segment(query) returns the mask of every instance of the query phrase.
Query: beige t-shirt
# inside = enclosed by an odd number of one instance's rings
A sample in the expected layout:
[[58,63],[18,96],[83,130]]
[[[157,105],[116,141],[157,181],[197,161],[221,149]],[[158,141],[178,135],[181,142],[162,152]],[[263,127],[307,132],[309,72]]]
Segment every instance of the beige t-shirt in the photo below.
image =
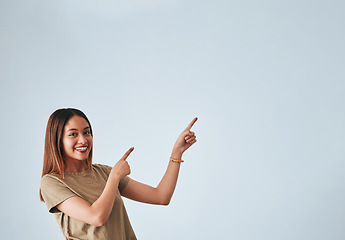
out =
[[64,180],[60,179],[59,175],[53,174],[48,174],[42,177],[41,182],[41,190],[43,198],[48,208],[49,212],[54,213],[58,223],[61,228],[66,239],[109,240],[136,240],[136,237],[129,221],[125,207],[121,197],[120,193],[126,186],[130,178],[126,176],[120,181],[112,211],[108,219],[104,225],[99,228],[73,218],[58,210],[56,206],[65,200],[71,197],[76,196],[80,197],[91,204],[97,200],[102,193],[109,175],[112,168],[105,165],[93,164],[93,171],[91,172],[87,171],[79,173],[65,173]]

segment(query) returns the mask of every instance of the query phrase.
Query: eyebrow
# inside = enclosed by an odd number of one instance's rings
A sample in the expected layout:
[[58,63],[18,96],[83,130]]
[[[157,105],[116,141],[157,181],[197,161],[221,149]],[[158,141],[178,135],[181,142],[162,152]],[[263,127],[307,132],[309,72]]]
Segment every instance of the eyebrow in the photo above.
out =
[[[67,132],[70,131],[77,131],[79,129],[71,128],[73,129],[68,129]],[[88,126],[83,129],[84,130],[89,129],[91,127]]]

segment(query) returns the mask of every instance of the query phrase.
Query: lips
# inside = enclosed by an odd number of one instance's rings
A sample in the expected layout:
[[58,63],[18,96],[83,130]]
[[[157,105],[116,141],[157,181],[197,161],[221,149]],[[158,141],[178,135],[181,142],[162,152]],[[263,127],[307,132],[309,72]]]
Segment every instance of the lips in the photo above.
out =
[[80,147],[76,147],[75,150],[81,153],[85,153],[87,151],[88,147],[87,146],[84,146]]

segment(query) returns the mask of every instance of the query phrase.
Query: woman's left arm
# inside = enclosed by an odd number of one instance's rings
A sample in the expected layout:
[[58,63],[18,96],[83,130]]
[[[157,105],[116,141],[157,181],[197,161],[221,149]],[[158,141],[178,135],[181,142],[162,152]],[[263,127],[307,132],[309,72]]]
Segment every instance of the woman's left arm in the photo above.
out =
[[[155,188],[131,179],[127,185],[121,193],[121,195],[127,198],[137,201],[146,203],[164,205],[168,205],[172,196],[177,182],[180,166],[181,163],[177,162],[169,161],[167,169],[162,179],[157,187]],[[191,128],[197,120],[195,117],[193,120],[187,127],[180,135],[176,141],[172,151],[171,158],[180,160],[184,152],[197,141],[196,137],[194,132],[191,132]]]

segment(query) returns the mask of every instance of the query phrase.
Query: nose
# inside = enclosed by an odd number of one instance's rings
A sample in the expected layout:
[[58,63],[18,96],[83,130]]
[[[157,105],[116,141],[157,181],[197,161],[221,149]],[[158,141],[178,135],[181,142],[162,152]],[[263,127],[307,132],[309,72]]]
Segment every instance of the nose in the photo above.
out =
[[80,134],[82,135],[79,135],[78,143],[82,144],[86,144],[88,142],[84,135]]

